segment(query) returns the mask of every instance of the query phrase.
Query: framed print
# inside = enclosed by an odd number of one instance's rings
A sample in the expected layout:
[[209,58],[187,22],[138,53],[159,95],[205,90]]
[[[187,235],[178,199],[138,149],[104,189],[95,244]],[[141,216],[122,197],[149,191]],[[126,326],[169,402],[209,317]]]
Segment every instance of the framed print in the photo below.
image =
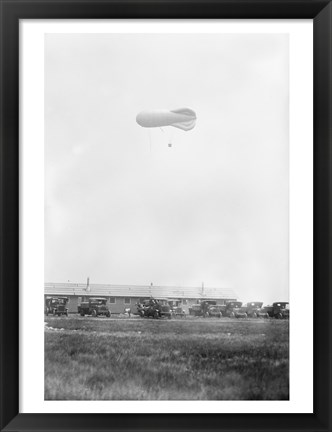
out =
[[331,2],[231,2],[113,2],[47,1],[42,3],[7,1],[1,2],[1,131],[1,319],[1,430],[180,430],[187,429],[210,430],[331,430],[329,412],[331,360],[330,315],[330,243],[331,17]]

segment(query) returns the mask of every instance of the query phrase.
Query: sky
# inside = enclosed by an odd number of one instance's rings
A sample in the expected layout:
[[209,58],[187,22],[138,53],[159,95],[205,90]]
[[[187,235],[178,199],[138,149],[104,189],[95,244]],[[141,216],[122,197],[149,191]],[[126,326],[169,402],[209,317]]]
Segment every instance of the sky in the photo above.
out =
[[[289,191],[289,81],[288,36],[281,34],[47,34],[45,38],[45,281],[84,283],[89,275],[91,283],[153,285],[224,287],[232,288],[242,301],[288,301],[289,247],[288,243]],[[175,109],[187,106],[196,112],[197,119],[195,128],[187,132],[171,127],[148,129],[136,124],[136,116],[141,110]]]

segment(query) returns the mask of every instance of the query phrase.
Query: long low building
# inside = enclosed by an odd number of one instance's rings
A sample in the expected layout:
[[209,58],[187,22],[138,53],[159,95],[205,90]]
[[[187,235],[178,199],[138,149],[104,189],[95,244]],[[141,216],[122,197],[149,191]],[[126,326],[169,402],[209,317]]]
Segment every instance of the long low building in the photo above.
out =
[[91,297],[106,297],[108,305],[112,313],[122,313],[125,308],[130,308],[134,314],[136,311],[136,304],[151,297],[158,299],[180,300],[183,308],[188,313],[189,306],[198,302],[198,300],[209,299],[216,300],[219,304],[223,304],[228,300],[236,301],[237,297],[233,290],[229,288],[211,288],[202,286],[192,287],[178,287],[166,286],[144,285],[118,285],[100,284],[68,283],[44,283],[44,292],[45,298],[50,297],[63,296],[68,297],[69,301],[68,305],[69,313],[77,313],[78,306],[82,301],[86,301]]

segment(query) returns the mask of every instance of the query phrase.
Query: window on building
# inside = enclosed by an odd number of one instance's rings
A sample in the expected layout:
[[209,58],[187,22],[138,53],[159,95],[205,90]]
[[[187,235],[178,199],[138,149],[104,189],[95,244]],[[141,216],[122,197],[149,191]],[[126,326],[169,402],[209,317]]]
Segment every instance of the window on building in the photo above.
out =
[[111,304],[115,304],[116,302],[116,298],[115,297],[111,297],[110,296],[109,301]]
[[126,304],[130,304],[131,303],[131,299],[129,298],[125,298],[124,303]]
[[187,303],[187,299],[183,299],[183,304],[186,305]]
[[78,297],[78,303],[81,303],[82,301],[82,297]]

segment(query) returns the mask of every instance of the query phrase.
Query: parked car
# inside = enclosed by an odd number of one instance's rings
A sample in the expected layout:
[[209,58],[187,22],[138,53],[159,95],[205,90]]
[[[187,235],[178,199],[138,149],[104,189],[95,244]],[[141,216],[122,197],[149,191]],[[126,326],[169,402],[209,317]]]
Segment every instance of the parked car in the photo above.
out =
[[150,306],[151,304],[151,300],[153,299],[146,299],[142,301],[141,301],[136,304],[137,308],[137,312],[139,316],[143,317],[147,316],[146,311]]
[[236,318],[246,318],[248,317],[247,312],[247,308],[245,307],[240,307],[238,308],[234,308],[233,311]]
[[247,317],[246,311],[243,309],[242,308],[242,302],[234,301],[228,301],[227,303],[226,301],[225,316],[232,318],[233,317],[238,317],[236,318],[243,317]]
[[163,317],[170,319],[172,318],[172,313],[171,308],[168,302],[168,299],[158,299],[156,300],[157,304],[156,310],[157,308],[159,315],[160,318]]
[[53,314],[54,316],[58,315],[59,316],[64,315],[68,316],[68,311],[67,304],[69,300],[68,297],[47,297],[45,300],[45,313],[46,315]]
[[171,319],[172,317],[171,307],[170,306],[167,299],[157,299],[152,298],[143,301],[143,303],[138,304],[138,311],[140,316],[146,318],[152,317],[156,319],[164,317]]
[[174,317],[178,317],[185,318],[185,314],[186,316],[184,309],[179,305],[180,306],[176,306],[171,309],[172,314]]
[[273,314],[274,318],[281,319],[289,319],[289,315],[290,311],[289,308],[289,303],[287,302],[276,302],[274,303],[273,304]]
[[257,317],[262,318],[269,318],[270,316],[270,310],[273,310],[273,307],[269,306],[264,306],[266,307],[262,307],[258,312],[257,310]]
[[204,316],[204,317],[208,316],[208,310],[210,306],[215,305],[218,303],[214,300],[203,299],[194,304],[189,307],[189,313],[190,315],[199,316]]
[[107,305],[107,299],[102,297],[93,297],[86,301],[81,303],[78,307],[78,312],[81,316],[90,315],[95,316],[93,317],[102,316],[110,317],[111,313]]
[[196,316],[201,316],[203,315],[201,305],[197,303],[198,304],[194,304],[189,307],[189,315]]
[[272,304],[273,305],[263,307],[259,316],[263,313],[268,314],[269,317],[279,319],[288,319],[289,317],[289,303],[287,302],[276,302]]
[[210,305],[208,309],[207,313],[209,317],[214,317],[221,318],[223,314],[224,309],[225,311],[225,306],[216,304],[217,305]]
[[205,317],[209,316],[209,310],[212,306],[216,306],[217,304],[216,300],[211,300],[203,299],[205,300],[201,300],[200,304],[201,304],[202,311],[202,315]]
[[246,312],[248,317],[256,318],[261,309],[263,305],[263,302],[250,302],[246,304]]
[[184,318],[185,316],[185,311],[182,306],[182,301],[178,299],[168,299],[168,303],[171,309],[172,316],[175,317],[179,317]]

